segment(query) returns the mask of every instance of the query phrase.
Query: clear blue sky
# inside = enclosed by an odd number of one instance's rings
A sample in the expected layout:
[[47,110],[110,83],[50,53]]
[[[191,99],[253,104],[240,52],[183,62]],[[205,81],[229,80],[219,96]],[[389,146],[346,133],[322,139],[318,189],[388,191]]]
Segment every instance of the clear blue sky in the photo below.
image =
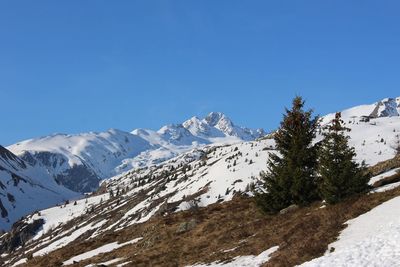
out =
[[339,0],[275,1],[214,0],[190,1],[184,0],[164,1],[107,1],[95,0],[39,1],[0,1],[0,85],[1,115],[0,144],[8,145],[17,141],[57,132],[75,133],[116,128],[129,131],[135,128],[157,129],[164,124],[182,121],[194,115],[203,116],[211,111],[223,111],[238,124],[250,127],[262,127],[268,130],[277,127],[284,107],[289,105],[293,96],[301,94],[318,113],[323,114],[358,104],[369,103],[385,97],[400,96],[400,1]]

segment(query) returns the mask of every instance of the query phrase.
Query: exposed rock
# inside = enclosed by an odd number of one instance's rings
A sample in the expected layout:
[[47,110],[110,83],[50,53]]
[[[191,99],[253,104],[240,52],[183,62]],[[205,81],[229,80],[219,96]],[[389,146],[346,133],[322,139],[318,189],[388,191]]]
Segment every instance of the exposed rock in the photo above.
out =
[[180,224],[177,229],[176,232],[178,234],[184,233],[189,231],[193,229],[197,226],[197,221],[196,219],[191,219],[189,222],[185,222]]
[[0,206],[1,216],[2,218],[6,218],[8,216],[8,212],[5,208],[0,198]]
[[20,176],[14,173],[11,173],[12,181],[13,179],[13,184],[14,186],[18,186],[19,182],[22,181],[26,183],[27,183],[27,180],[26,180]]
[[63,174],[57,175],[56,179],[63,185],[71,190],[76,192],[85,193],[95,191],[99,187],[100,179],[88,166],[84,165],[75,165],[69,169]]
[[24,245],[28,241],[34,236],[44,223],[44,219],[34,220],[32,224],[27,224],[20,221],[14,224],[12,229],[2,241],[4,241],[0,245],[0,253],[8,253],[13,251],[20,246]]
[[15,202],[15,198],[11,193],[7,193],[7,197],[9,202],[14,203]]
[[293,204],[286,208],[281,210],[280,213],[281,214],[286,214],[294,211],[299,209],[299,206],[295,204]]

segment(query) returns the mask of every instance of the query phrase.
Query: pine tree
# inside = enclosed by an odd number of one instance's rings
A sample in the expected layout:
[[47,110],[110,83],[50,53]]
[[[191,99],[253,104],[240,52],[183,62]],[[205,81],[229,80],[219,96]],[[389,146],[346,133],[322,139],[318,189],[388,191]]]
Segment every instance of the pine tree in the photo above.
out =
[[368,187],[369,176],[366,171],[364,162],[360,165],[353,161],[356,154],[354,148],[349,146],[348,141],[349,137],[345,133],[351,131],[343,125],[340,113],[336,113],[335,119],[325,128],[324,136],[319,153],[319,168],[320,178],[319,189],[321,197],[331,204],[336,203],[349,196],[366,191]]
[[300,97],[296,97],[293,101],[293,105],[291,110],[286,109],[286,113],[280,126],[274,137],[278,154],[271,153],[268,163],[268,173],[261,173],[264,184],[265,193],[261,194],[257,194],[257,203],[267,212],[274,213],[292,204],[305,205],[317,199],[318,193],[316,180],[317,158],[317,146],[312,144],[318,125],[318,117],[312,117],[312,110],[304,111],[304,100]]

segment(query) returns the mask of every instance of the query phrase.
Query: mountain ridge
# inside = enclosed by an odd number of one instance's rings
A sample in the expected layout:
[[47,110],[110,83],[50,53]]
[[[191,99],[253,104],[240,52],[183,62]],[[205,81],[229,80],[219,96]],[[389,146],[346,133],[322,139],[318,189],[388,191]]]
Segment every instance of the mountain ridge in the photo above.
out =
[[[39,164],[45,166],[50,174],[69,189],[79,192],[89,192],[96,189],[100,180],[114,176],[135,167],[142,167],[152,165],[176,156],[195,147],[214,143],[237,142],[245,140],[253,140],[262,136],[265,132],[259,129],[253,130],[235,125],[226,115],[220,112],[212,112],[198,124],[189,124],[189,120],[179,124],[170,124],[162,127],[157,131],[142,129],[136,129],[129,133],[116,129],[110,129],[104,132],[93,132],[78,134],[55,134],[23,141],[7,147],[11,151],[30,164],[35,165]],[[213,126],[206,122],[213,116]],[[80,182],[81,177],[85,178]]]

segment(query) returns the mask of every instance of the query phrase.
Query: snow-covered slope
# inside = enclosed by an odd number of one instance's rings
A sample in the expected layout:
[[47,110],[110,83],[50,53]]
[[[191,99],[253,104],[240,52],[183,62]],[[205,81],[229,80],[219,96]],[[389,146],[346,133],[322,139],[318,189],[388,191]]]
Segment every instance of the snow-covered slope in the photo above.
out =
[[[216,203],[228,201],[238,194],[251,194],[251,188],[259,183],[259,172],[265,170],[269,154],[273,151],[274,143],[272,139],[264,139],[255,141],[219,146],[213,144],[191,150],[160,164],[149,167],[132,170],[102,182],[102,194],[77,201],[61,207],[50,208],[29,216],[22,221],[26,223],[31,223],[37,220],[44,219],[44,224],[34,238],[35,242],[30,243],[24,250],[35,251],[34,256],[43,255],[62,247],[67,246],[83,234],[89,239],[95,239],[103,234],[117,231],[136,224],[145,222],[154,216],[206,206]],[[392,171],[374,178],[375,180],[391,175]],[[72,224],[67,222],[76,218],[80,224]],[[14,255],[19,255],[17,250]]]
[[394,117],[384,117],[373,119],[369,121],[363,121],[356,118],[351,119],[344,117],[346,126],[352,130],[348,134],[350,137],[349,145],[355,147],[357,155],[357,160],[361,161],[364,160],[369,165],[373,165],[377,163],[394,157],[395,156],[400,145],[400,116]]
[[[89,232],[88,238],[94,238],[109,231],[114,231],[138,223],[148,221],[153,215],[190,209],[196,206],[205,206],[218,202],[231,200],[234,195],[249,192],[250,184],[257,183],[259,172],[265,169],[266,161],[273,143],[272,139],[263,140],[227,145],[209,145],[193,149],[163,163],[145,168],[132,170],[102,182],[101,190],[103,194],[79,200],[75,204],[71,200],[69,204],[47,209],[31,215],[24,219],[20,224],[32,223],[42,219],[44,223],[33,238],[34,242],[24,249],[41,248],[33,254],[38,256],[68,245],[82,234]],[[69,224],[68,222],[75,219],[82,222],[78,224]],[[83,216],[85,220],[78,220],[79,216]],[[14,251],[18,254],[18,250]]]
[[[397,197],[384,203],[379,206],[355,219],[348,221],[348,226],[341,234],[338,240],[329,246],[328,252],[322,257],[306,263],[300,266],[308,267],[327,266],[347,267],[372,266],[399,266],[400,258],[400,197]],[[333,252],[330,253],[331,247]]]
[[68,199],[74,198],[80,195],[71,191],[60,185],[46,172],[44,168],[34,167],[31,166],[0,145],[0,208],[1,212],[0,217],[0,229],[6,230],[17,220],[23,216],[34,211],[55,205]]
[[[270,152],[274,145],[274,141],[270,139],[220,146],[212,145],[189,151],[160,165],[149,168],[133,170],[123,174],[104,181],[103,184],[109,191],[116,191],[128,188],[138,188],[144,190],[152,188],[147,200],[141,203],[136,212],[142,209],[148,211],[156,207],[151,208],[153,202],[159,199],[164,201],[172,205],[177,204],[177,210],[183,210],[187,209],[190,203],[181,200],[190,199],[194,194],[196,197],[196,204],[200,206],[206,206],[217,202],[231,200],[234,194],[241,192],[249,191],[249,185],[258,181],[259,173],[265,169],[267,160]],[[139,189],[136,189],[127,194],[134,194]],[[129,218],[129,212],[124,219]],[[131,219],[127,221],[135,222]]]
[[8,147],[9,149],[29,163],[35,166],[39,164],[46,166],[49,173],[64,185],[72,190],[80,192],[88,192],[97,188],[100,179],[114,175],[113,170],[123,159],[136,156],[141,152],[151,148],[150,144],[141,138],[132,134],[113,129],[106,132],[100,133],[90,133],[74,135],[57,134],[41,138],[24,141]]
[[32,165],[44,165],[53,177],[72,190],[80,192],[87,192],[96,189],[100,180],[111,177],[133,168],[153,165],[174,157],[195,147],[212,143],[228,143],[246,140],[253,140],[264,135],[264,130],[253,130],[237,126],[226,116],[221,113],[211,113],[203,120],[193,118],[181,124],[167,125],[156,131],[141,129],[137,129],[129,133],[113,129],[100,133],[88,133],[73,135],[59,134],[23,141],[8,147],[8,149]]
[[[274,140],[268,139],[248,142],[244,142],[234,138],[235,142],[224,145],[216,144],[211,141],[227,134],[220,129],[227,129],[223,125],[228,125],[226,117],[218,113],[213,113],[202,120],[195,117],[185,122],[181,125],[172,125],[164,127],[158,132],[140,129],[135,130],[132,134],[146,141],[153,149],[141,153],[133,159],[125,159],[119,167],[121,174],[103,182],[103,187],[112,192],[123,191],[129,196],[135,196],[140,191],[148,191],[147,196],[134,206],[122,217],[116,220],[113,227],[122,227],[126,224],[142,221],[158,211],[162,203],[167,206],[175,206],[176,211],[190,208],[194,199],[197,205],[203,206],[222,201],[230,200],[235,193],[248,191],[249,185],[257,183],[260,171],[265,170],[269,154],[274,148]],[[368,109],[357,107],[343,112],[343,117],[346,121],[347,127],[351,128],[350,137],[350,144],[355,147],[358,161],[365,161],[370,165],[392,158],[396,152],[398,137],[400,133],[400,116],[372,118],[368,121],[363,120],[363,116],[373,110],[375,105],[370,105]],[[180,140],[185,144],[205,141],[205,145],[189,146],[185,145],[180,148],[169,139]],[[137,163],[141,161],[148,162],[153,160],[151,165]],[[327,121],[331,115],[327,115],[323,120]]]
[[[395,98],[386,98],[373,104],[356,106],[342,111],[342,117],[347,119],[356,121],[361,119],[365,120],[367,118],[371,119],[375,118],[388,117],[395,117],[400,116],[400,97]],[[334,113],[324,116],[324,122],[331,121],[334,117]]]
[[[397,98],[387,98],[374,104],[357,106],[343,111],[341,113],[346,126],[352,130],[349,133],[351,146],[355,147],[358,161],[365,160],[367,164],[372,165],[377,163],[394,157],[400,145],[400,97]],[[327,124],[334,118],[335,114],[334,113],[326,115],[322,119],[322,125]]]

